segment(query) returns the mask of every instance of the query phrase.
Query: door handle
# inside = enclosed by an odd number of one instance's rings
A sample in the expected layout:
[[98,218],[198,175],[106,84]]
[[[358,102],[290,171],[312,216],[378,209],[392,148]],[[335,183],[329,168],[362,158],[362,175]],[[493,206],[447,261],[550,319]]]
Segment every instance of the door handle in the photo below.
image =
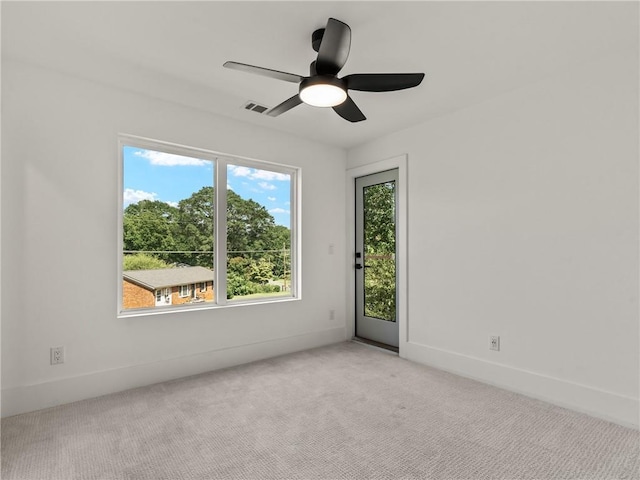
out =
[[355,264],[355,268],[358,269],[367,268],[371,267],[369,265]]

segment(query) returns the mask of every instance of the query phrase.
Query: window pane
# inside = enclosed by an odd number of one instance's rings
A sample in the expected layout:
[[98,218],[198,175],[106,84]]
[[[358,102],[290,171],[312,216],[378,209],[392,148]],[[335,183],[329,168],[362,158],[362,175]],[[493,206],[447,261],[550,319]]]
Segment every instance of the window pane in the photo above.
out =
[[236,165],[227,165],[227,298],[231,300],[244,300],[275,297],[291,296],[291,257],[291,193],[292,183],[291,174]]
[[131,146],[123,146],[123,155],[123,309],[154,308],[198,302],[214,302],[213,289],[197,293],[187,285],[213,281],[214,195],[214,166],[212,161],[198,158]]
[[364,210],[364,262],[365,266],[364,275],[364,316],[396,322],[396,263],[395,255],[396,245],[395,198],[395,181],[366,187],[363,192]]

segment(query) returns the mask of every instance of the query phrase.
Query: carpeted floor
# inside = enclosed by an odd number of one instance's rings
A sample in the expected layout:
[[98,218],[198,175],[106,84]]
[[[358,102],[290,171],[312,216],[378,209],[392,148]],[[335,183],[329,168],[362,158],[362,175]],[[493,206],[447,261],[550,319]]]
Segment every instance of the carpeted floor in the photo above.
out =
[[319,479],[569,479],[639,479],[640,434],[633,430],[407,361],[364,345],[345,343],[119,393],[2,420],[2,479]]

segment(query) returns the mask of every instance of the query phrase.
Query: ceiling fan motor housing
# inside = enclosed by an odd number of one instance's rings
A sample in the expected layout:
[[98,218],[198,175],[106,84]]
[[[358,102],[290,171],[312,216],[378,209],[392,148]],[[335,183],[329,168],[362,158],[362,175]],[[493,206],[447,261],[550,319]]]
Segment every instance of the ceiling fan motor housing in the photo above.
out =
[[320,46],[325,30],[324,28],[316,30],[315,30],[312,35],[312,47],[314,51],[318,52],[320,47]]

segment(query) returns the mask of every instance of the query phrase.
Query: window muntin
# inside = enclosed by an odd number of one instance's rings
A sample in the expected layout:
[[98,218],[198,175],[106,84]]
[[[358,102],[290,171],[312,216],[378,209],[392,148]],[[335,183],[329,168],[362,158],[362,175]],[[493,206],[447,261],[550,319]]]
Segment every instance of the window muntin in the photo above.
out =
[[[235,302],[258,302],[297,297],[296,247],[297,169],[265,162],[244,159],[133,137],[121,136],[121,150],[122,164],[120,246],[123,287],[119,296],[119,311],[121,315],[220,305]],[[150,288],[151,304],[132,304],[131,285],[126,285],[128,276],[135,269],[154,270],[151,276],[170,269],[170,274],[184,274],[190,269],[206,269],[206,278],[190,278],[175,282],[170,288]],[[234,239],[240,225],[251,241],[245,243],[246,250],[240,252]],[[238,291],[238,272],[242,283],[251,283],[244,291]],[[216,178],[226,189],[216,192]],[[226,295],[231,289],[236,288],[235,295]],[[171,289],[178,294],[172,302]],[[242,259],[244,269],[239,268],[238,259]],[[261,215],[250,215],[252,209]],[[261,292],[253,292],[257,284]],[[221,261],[216,264],[216,252]]]

